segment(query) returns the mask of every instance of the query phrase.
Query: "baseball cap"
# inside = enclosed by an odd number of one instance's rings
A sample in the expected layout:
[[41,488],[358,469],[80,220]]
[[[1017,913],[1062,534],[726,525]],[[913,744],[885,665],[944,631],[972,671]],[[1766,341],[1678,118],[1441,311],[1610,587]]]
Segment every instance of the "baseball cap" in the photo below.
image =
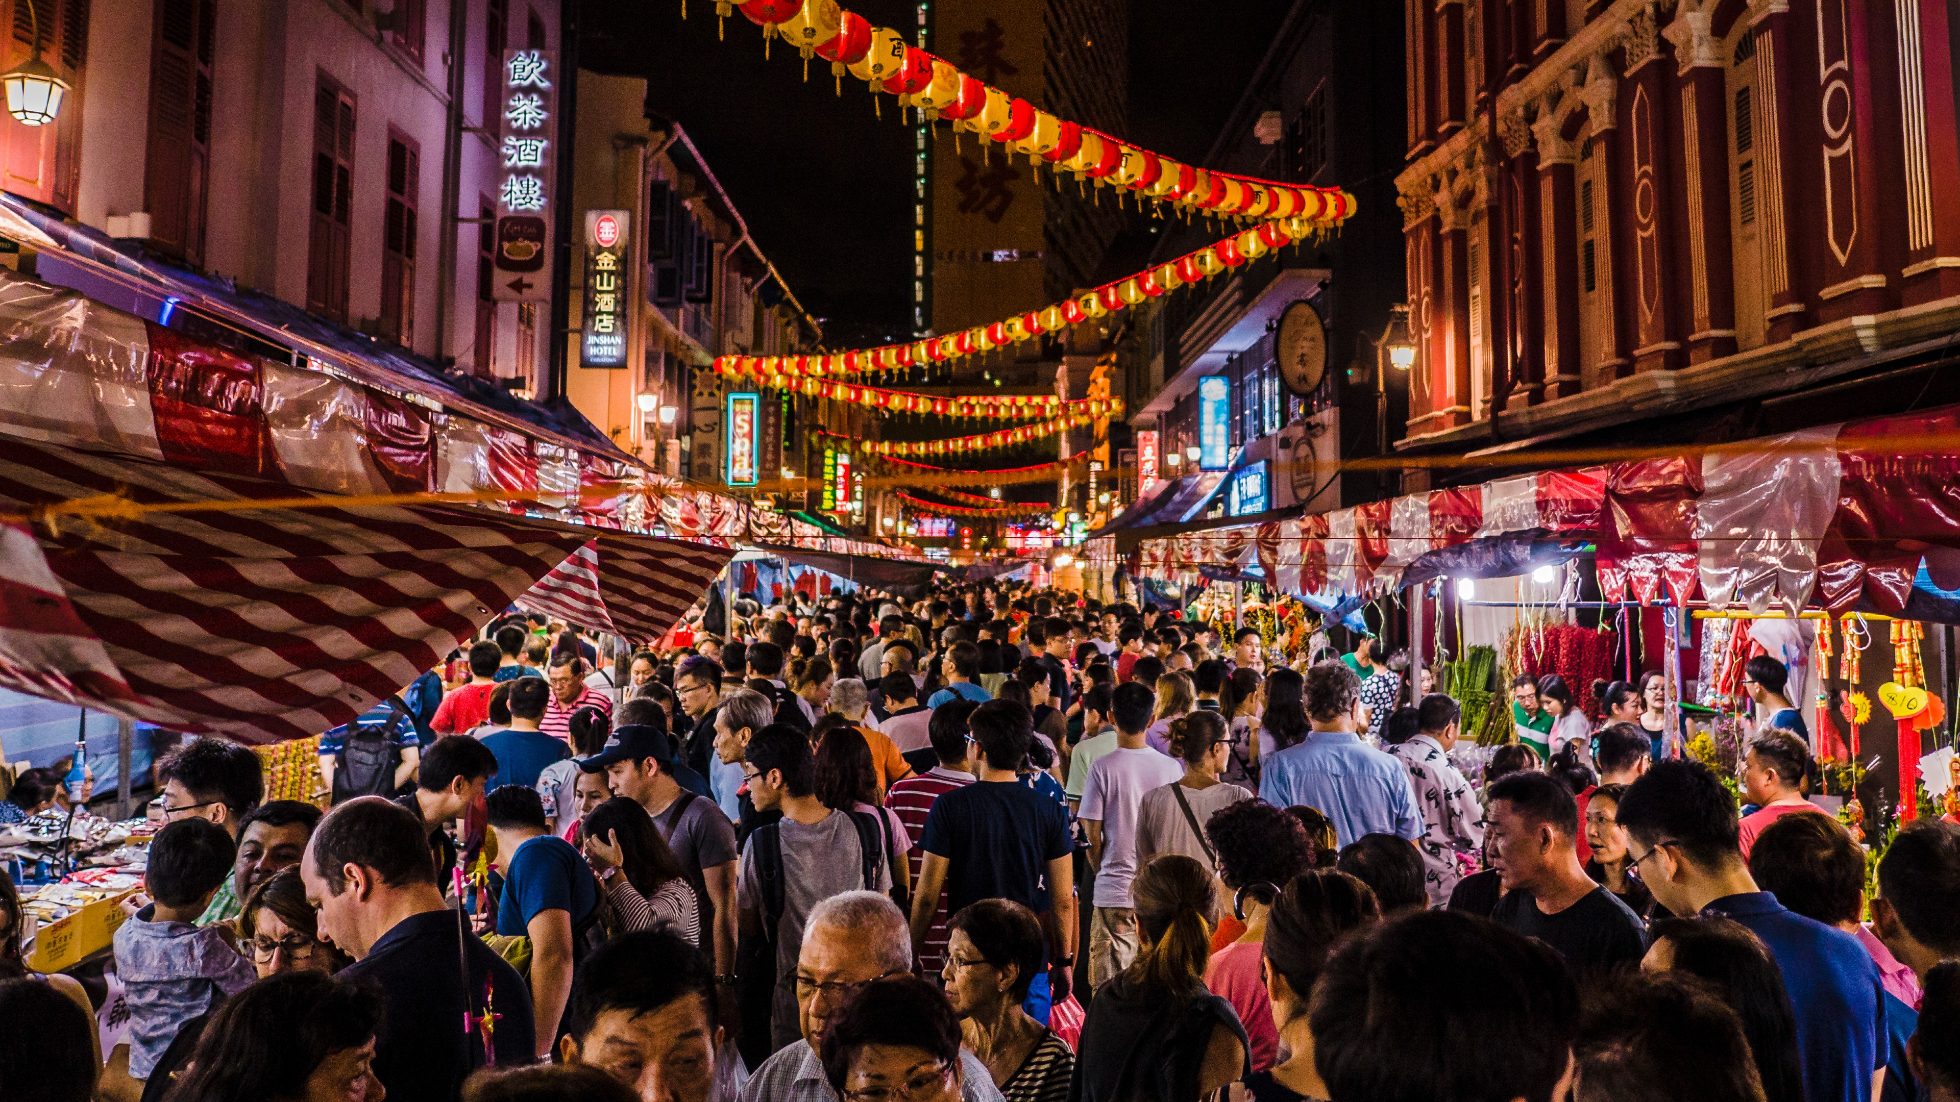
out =
[[672,764],[676,757],[673,744],[665,730],[658,726],[647,724],[629,724],[615,728],[598,754],[576,760],[581,771],[589,773],[598,772],[619,761],[653,759],[665,767]]

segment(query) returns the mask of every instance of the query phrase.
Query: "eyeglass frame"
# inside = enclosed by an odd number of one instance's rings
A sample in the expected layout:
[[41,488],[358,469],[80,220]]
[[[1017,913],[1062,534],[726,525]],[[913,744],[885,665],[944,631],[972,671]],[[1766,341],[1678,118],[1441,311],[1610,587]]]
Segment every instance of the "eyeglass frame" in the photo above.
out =
[[1636,870],[1648,859],[1665,847],[1674,846],[1679,847],[1682,843],[1678,840],[1663,840],[1654,844],[1645,854],[1633,859],[1627,868],[1631,870]]
[[908,974],[904,969],[888,970],[866,980],[849,983],[806,983],[802,975],[797,975],[792,982],[799,992],[807,990],[813,999],[818,995],[828,994],[842,998],[847,998],[861,991],[872,983],[897,975]]
[[[840,1090],[841,1097],[847,1102],[864,1102],[868,1099],[877,1098],[897,1102],[906,1102],[933,1089],[946,1086],[959,1066],[955,1061],[938,1061],[938,1071],[931,1073],[931,1078],[909,1078],[902,1084],[895,1086],[882,1085],[855,1090]],[[870,1094],[873,1089],[891,1092],[875,1096]]]
[[240,943],[254,961],[270,961],[280,949],[286,950],[288,958],[295,961],[309,959],[323,946],[318,938],[282,938],[271,942],[271,948],[266,949],[264,939],[254,937]]

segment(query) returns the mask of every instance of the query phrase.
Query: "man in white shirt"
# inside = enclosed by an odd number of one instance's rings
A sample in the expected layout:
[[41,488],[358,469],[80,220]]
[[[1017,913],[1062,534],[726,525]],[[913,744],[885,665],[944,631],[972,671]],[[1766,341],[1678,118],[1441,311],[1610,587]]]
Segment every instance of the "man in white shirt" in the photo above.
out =
[[1426,890],[1431,906],[1444,907],[1462,875],[1462,857],[1479,853],[1485,834],[1485,815],[1467,781],[1449,760],[1448,753],[1456,744],[1460,729],[1460,709],[1455,699],[1437,692],[1424,697],[1418,706],[1418,733],[1402,742],[1388,744],[1384,750],[1401,761],[1408,771],[1425,828],[1416,843],[1423,856]]
[[[1131,888],[1136,874],[1136,838],[1139,809],[1145,793],[1180,780],[1185,770],[1176,760],[1146,745],[1146,727],[1137,724],[1137,712],[1120,701],[1114,707],[1117,719],[1116,747],[1096,759],[1089,768],[1078,815],[1087,830],[1090,847],[1089,861],[1095,873],[1088,968],[1091,989],[1127,968],[1140,949]],[[1133,684],[1122,689],[1141,689]]]

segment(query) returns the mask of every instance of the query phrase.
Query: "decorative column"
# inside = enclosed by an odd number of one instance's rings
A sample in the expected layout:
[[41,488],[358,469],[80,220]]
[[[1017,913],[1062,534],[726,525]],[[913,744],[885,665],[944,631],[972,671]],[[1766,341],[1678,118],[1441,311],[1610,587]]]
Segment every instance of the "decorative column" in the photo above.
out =
[[1817,122],[1822,131],[1824,248],[1818,290],[1820,322],[1882,311],[1896,305],[1897,291],[1888,272],[1898,268],[1887,263],[1886,223],[1899,218],[1900,210],[1888,203],[1897,169],[1877,131],[1876,102],[1887,92],[1880,80],[1890,43],[1874,36],[1881,6],[1866,0],[1811,0],[1817,35],[1819,104]]
[[1695,11],[1684,3],[1676,19],[1662,30],[1674,47],[1680,105],[1678,146],[1681,162],[1676,193],[1686,216],[1677,220],[1682,228],[1675,235],[1677,249],[1685,249],[1688,263],[1688,361],[1695,364],[1736,351],[1730,192],[1728,183],[1726,78],[1719,46],[1711,34],[1712,10]]
[[1949,43],[1960,30],[1944,0],[1894,0],[1901,100],[1903,207],[1906,229],[1903,299],[1909,305],[1960,295],[1960,186],[1960,118],[1956,118],[1956,87],[1953,67],[1928,49]]
[[1470,408],[1471,383],[1469,268],[1468,264],[1470,203],[1455,191],[1456,181],[1446,178],[1434,195],[1437,213],[1436,285],[1440,292],[1436,301],[1436,333],[1442,389],[1435,402],[1441,425],[1452,427],[1467,423],[1473,414]]
[[1789,169],[1794,151],[1804,148],[1798,141],[1790,106],[1796,103],[1794,76],[1797,56],[1791,31],[1791,15],[1788,0],[1752,0],[1747,17],[1755,30],[1754,48],[1758,90],[1754,107],[1758,153],[1756,182],[1762,249],[1764,287],[1769,303],[1765,338],[1770,344],[1783,341],[1810,324],[1804,289],[1809,280],[1791,246],[1799,230],[1794,211],[1800,197],[1792,193]]
[[1465,0],[1438,0],[1437,62],[1434,71],[1437,84],[1434,94],[1437,107],[1437,136],[1440,141],[1463,127],[1466,121],[1465,93],[1466,87],[1465,67],[1467,52],[1465,17]]
[[1590,60],[1580,92],[1587,108],[1595,158],[1600,160],[1599,178],[1604,181],[1608,223],[1613,232],[1598,236],[1603,248],[1600,283],[1609,297],[1604,318],[1607,324],[1599,363],[1581,365],[1582,385],[1590,388],[1608,383],[1631,372],[1639,294],[1636,262],[1639,228],[1633,198],[1635,187],[1628,130],[1620,125],[1619,70],[1602,54]]
[[1577,224],[1575,170],[1578,158],[1576,146],[1563,134],[1569,110],[1552,110],[1547,104],[1532,127],[1536,151],[1537,204],[1539,216],[1541,315],[1541,397],[1546,400],[1578,392],[1580,379],[1580,293],[1575,230]]
[[1674,189],[1676,178],[1669,146],[1674,131],[1673,105],[1678,99],[1661,52],[1657,12],[1652,3],[1632,15],[1622,41],[1627,88],[1624,92],[1626,193],[1633,236],[1627,240],[1632,280],[1626,286],[1634,372],[1677,368],[1685,362],[1681,304],[1691,283],[1673,236],[1682,229]]
[[1398,202],[1404,216],[1405,262],[1410,335],[1419,357],[1410,374],[1408,435],[1414,436],[1433,431],[1437,426],[1434,422],[1438,353],[1432,338],[1435,313],[1434,269],[1431,262],[1434,239],[1434,210],[1429,193],[1418,184],[1412,187],[1405,183]]
[[1490,247],[1494,256],[1501,250],[1505,260],[1501,299],[1506,303],[1505,324],[1495,332],[1493,347],[1508,365],[1510,392],[1504,398],[1507,405],[1528,406],[1539,400],[1545,377],[1544,282],[1545,261],[1540,197],[1537,193],[1538,161],[1532,146],[1532,129],[1521,109],[1499,119],[1499,142],[1505,161],[1499,178],[1497,204],[1501,217],[1493,224],[1503,230],[1501,241],[1494,236]]

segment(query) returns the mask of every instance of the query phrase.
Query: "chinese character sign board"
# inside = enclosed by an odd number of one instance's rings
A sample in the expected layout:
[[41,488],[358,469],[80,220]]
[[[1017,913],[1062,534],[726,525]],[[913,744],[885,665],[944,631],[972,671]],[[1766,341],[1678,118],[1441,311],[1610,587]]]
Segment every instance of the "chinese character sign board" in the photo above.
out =
[[1269,478],[1269,464],[1267,460],[1260,460],[1245,467],[1234,474],[1230,483],[1228,513],[1232,517],[1249,516],[1267,511],[1270,507]]
[[630,242],[628,212],[621,210],[586,211],[585,220],[586,271],[582,332],[582,365],[591,368],[621,368],[627,366],[627,325],[625,276]]
[[822,487],[820,493],[820,511],[833,512],[838,508],[838,452],[832,448],[825,448],[823,454],[822,477]]
[[1231,379],[1221,375],[1207,375],[1198,380],[1200,466],[1203,471],[1223,471],[1230,464],[1230,425],[1232,414]]
[[548,272],[552,240],[552,204],[555,180],[558,69],[556,51],[533,49],[506,50],[501,71],[502,138],[498,153],[498,188],[495,211],[493,298],[497,301],[537,302],[549,300],[551,280]]
[[1160,435],[1157,429],[1138,431],[1136,435],[1136,448],[1139,495],[1149,492],[1159,482],[1160,452]]
[[731,486],[754,486],[759,482],[761,395],[754,392],[736,392],[728,395],[726,411],[727,453],[727,484]]

